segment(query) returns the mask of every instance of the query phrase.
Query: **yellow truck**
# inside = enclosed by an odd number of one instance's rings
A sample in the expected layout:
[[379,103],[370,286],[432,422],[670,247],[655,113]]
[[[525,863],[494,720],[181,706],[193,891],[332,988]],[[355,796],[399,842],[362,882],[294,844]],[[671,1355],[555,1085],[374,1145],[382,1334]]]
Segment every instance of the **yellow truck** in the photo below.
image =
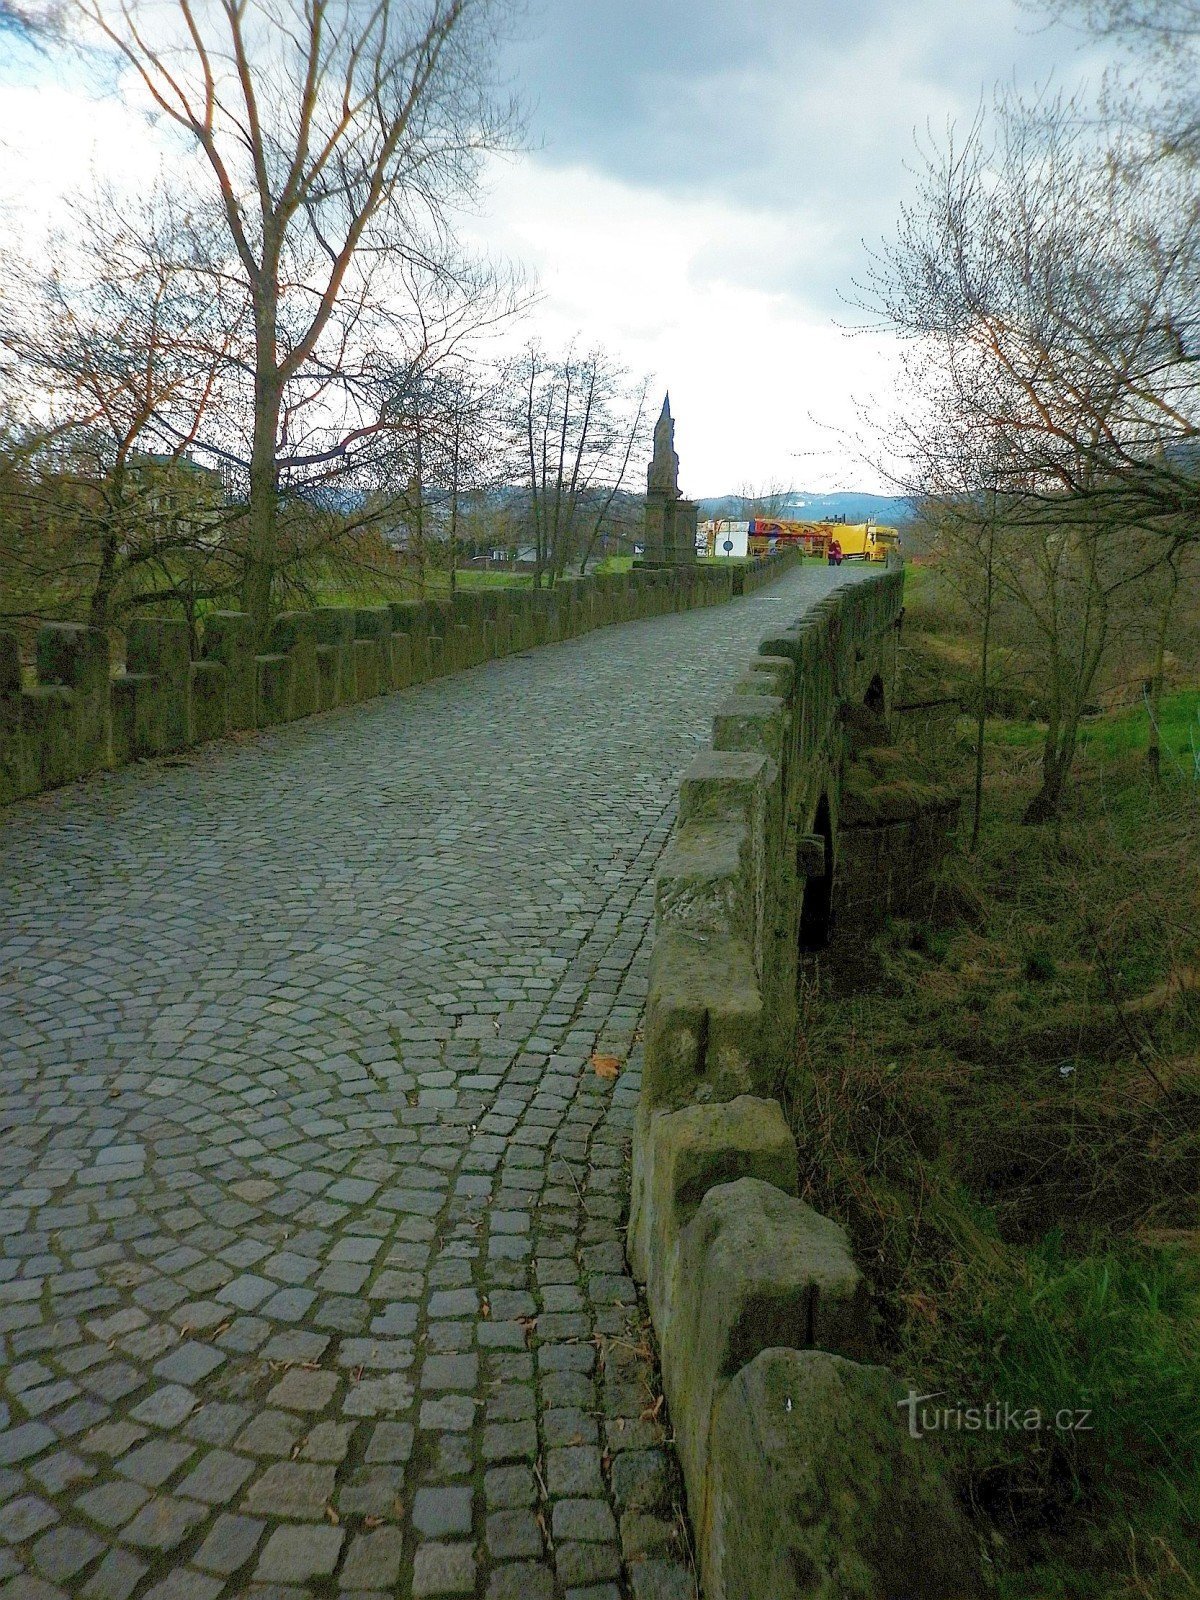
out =
[[863,523],[857,524],[835,525],[830,533],[840,541],[844,559],[861,559],[881,563],[886,561],[889,551],[899,549],[900,537],[897,528],[879,524]]

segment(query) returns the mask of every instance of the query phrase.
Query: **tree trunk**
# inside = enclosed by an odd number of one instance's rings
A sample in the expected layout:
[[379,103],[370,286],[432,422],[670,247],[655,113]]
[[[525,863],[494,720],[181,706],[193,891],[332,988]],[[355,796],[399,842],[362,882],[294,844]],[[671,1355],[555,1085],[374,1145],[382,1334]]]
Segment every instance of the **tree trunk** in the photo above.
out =
[[1155,654],[1151,675],[1145,687],[1149,726],[1147,762],[1152,783],[1158,785],[1161,780],[1161,737],[1160,732],[1161,704],[1164,685],[1166,641],[1178,588],[1179,574],[1175,559],[1170,559],[1171,581],[1160,612],[1155,645]]
[[987,554],[985,572],[985,592],[976,739],[974,786],[974,809],[969,850],[973,855],[978,846],[981,823],[983,792],[985,744],[989,686],[990,640],[993,605],[994,558],[996,523],[996,493],[993,488],[990,492],[991,500],[989,509]]
[[89,627],[106,630],[110,621],[109,615],[112,592],[115,585],[115,572],[119,541],[111,517],[105,516],[102,536],[100,564],[89,607]]
[[256,376],[248,517],[248,536],[242,587],[242,607],[251,617],[255,637],[261,645],[265,640],[272,614],[272,593],[277,561],[278,535],[278,479],[276,455],[281,397],[278,381],[272,362],[270,372],[262,362]]
[[1039,824],[1056,819],[1061,807],[1067,779],[1072,768],[1077,738],[1077,718],[1072,718],[1070,727],[1048,738],[1043,764],[1043,775],[1041,787],[1027,806],[1021,820],[1025,824]]

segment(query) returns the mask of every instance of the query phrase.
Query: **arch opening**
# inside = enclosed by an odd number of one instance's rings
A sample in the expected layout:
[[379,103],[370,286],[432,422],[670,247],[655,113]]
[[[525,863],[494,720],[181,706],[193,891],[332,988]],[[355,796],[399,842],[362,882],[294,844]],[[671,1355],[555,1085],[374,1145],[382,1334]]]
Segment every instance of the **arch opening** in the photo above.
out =
[[886,710],[886,699],[884,686],[881,676],[877,673],[872,678],[864,697],[863,704],[866,709],[874,714],[882,717]]
[[825,949],[829,943],[832,917],[833,877],[833,842],[831,816],[827,797],[822,795],[813,824],[813,833],[822,839],[823,847],[823,869],[818,876],[806,875],[801,906],[798,943],[801,955]]

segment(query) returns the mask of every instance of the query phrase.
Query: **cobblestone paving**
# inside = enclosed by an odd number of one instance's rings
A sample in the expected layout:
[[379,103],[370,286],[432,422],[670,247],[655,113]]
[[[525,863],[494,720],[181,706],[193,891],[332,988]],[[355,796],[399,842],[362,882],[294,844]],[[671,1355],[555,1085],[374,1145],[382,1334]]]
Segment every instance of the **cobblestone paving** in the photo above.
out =
[[[217,1600],[217,1596],[486,1596],[490,1600],[678,1600],[693,1593],[645,1326],[623,1259],[622,1224],[655,861],[668,835],[677,776],[707,735],[712,705],[762,634],[850,575],[809,568],[733,606],[613,628],[331,716],[58,792],[5,814],[0,888],[0,1592],[10,1600]],[[616,1081],[596,1072],[596,1056],[620,1060]]]

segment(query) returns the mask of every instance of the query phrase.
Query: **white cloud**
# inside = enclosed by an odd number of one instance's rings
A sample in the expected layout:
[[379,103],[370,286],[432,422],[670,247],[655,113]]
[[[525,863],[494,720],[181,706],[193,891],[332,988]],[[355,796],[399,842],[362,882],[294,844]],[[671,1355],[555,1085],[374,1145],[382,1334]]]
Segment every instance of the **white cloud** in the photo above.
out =
[[161,161],[162,149],[152,128],[117,99],[93,99],[80,88],[48,79],[37,84],[6,84],[0,90],[0,206],[18,227],[22,237],[63,221],[63,197],[88,186],[91,173],[119,189],[137,190],[153,179]]
[[793,296],[757,284],[756,260],[791,251],[819,253],[823,241],[819,227],[798,247],[785,218],[747,208],[652,193],[579,168],[562,169],[528,158],[494,173],[489,220],[478,229],[481,241],[537,269],[544,297],[534,316],[536,329],[550,342],[565,342],[575,336],[604,343],[637,372],[649,371],[671,392],[684,491],[704,496],[730,492],[742,483],[790,482],[799,487],[874,487],[867,470],[852,461],[837,440],[838,429],[854,432],[854,396],[887,384],[888,363],[882,340],[847,337]]

